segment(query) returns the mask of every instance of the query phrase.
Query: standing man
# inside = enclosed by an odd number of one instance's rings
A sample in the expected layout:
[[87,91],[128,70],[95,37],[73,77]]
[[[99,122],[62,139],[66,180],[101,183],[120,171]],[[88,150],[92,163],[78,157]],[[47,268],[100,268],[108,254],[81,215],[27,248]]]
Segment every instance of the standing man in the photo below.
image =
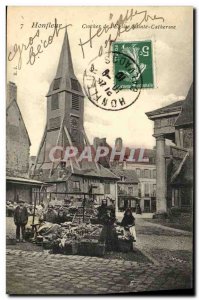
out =
[[14,213],[14,222],[16,226],[16,238],[17,242],[20,242],[20,230],[21,232],[22,238],[22,242],[25,242],[24,236],[25,232],[25,227],[28,221],[28,213],[27,209],[24,205],[25,202],[23,200],[19,200],[18,202],[18,206],[15,208]]

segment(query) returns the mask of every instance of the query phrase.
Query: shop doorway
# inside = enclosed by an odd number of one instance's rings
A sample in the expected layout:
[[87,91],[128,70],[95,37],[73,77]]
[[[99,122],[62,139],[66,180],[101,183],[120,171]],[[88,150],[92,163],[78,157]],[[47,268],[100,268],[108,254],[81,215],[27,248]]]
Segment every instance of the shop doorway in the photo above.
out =
[[144,203],[144,212],[150,212],[150,200],[146,200],[145,198]]

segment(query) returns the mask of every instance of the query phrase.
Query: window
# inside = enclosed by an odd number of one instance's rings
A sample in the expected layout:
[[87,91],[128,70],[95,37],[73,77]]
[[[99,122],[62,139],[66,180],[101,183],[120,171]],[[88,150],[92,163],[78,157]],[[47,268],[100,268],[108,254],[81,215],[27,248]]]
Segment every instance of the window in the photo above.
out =
[[119,205],[120,210],[121,209],[124,208],[124,200],[123,199],[119,199],[119,204],[118,202]]
[[80,109],[79,96],[75,94],[72,94],[72,109],[77,110],[79,110]]
[[120,176],[120,180],[124,182],[126,179],[126,177],[124,176]]
[[144,178],[149,178],[150,177],[149,174],[149,169],[145,169],[144,172]]
[[78,181],[73,181],[73,191],[80,191],[80,182]]
[[153,172],[153,178],[156,179],[156,169],[154,169]]
[[179,130],[180,136],[180,146],[183,147],[183,136],[184,132],[183,134],[183,129],[181,129]]
[[136,169],[137,176],[140,177],[140,169]]
[[61,78],[58,78],[54,80],[53,89],[54,90],[56,90],[60,88]]
[[58,94],[54,94],[53,96],[52,94],[51,101],[51,110],[55,110],[59,108],[59,103]]
[[152,193],[155,198],[156,195],[156,184],[153,184],[153,192]]
[[141,176],[139,177],[144,178],[144,174],[145,176],[144,171],[145,170],[141,170]]
[[60,122],[60,117],[55,117],[57,118],[51,118],[49,121],[49,125],[50,129],[53,129],[61,127],[60,126],[61,120]]
[[105,183],[104,186],[104,193],[106,194],[110,194],[110,183]]
[[78,81],[74,79],[71,79],[71,88],[74,90],[79,91]]
[[149,183],[145,183],[144,186],[145,196],[149,196]]
[[133,188],[134,187],[130,186],[128,188],[128,193],[129,195],[133,195]]

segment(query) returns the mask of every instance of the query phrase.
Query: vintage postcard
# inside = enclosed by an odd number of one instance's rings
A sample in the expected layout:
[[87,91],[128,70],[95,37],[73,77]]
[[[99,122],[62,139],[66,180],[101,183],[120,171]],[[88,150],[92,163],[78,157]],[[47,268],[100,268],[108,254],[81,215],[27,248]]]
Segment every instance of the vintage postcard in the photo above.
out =
[[67,7],[7,6],[7,51],[6,56],[7,72],[6,121],[6,290],[9,295],[123,295],[144,293],[179,294],[194,294],[193,240],[194,192],[193,175],[194,147],[194,94],[193,53],[194,11],[192,7]]

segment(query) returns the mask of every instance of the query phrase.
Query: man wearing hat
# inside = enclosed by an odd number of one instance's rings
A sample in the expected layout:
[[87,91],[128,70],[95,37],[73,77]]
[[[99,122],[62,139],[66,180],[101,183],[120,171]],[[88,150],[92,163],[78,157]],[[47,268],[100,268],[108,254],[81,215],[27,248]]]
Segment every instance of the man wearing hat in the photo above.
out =
[[28,213],[27,209],[24,205],[25,202],[23,200],[19,200],[18,202],[18,206],[15,208],[14,215],[14,222],[16,226],[16,236],[17,242],[20,242],[20,230],[21,232],[22,238],[22,242],[25,242],[24,236],[25,232],[25,227],[28,221]]

